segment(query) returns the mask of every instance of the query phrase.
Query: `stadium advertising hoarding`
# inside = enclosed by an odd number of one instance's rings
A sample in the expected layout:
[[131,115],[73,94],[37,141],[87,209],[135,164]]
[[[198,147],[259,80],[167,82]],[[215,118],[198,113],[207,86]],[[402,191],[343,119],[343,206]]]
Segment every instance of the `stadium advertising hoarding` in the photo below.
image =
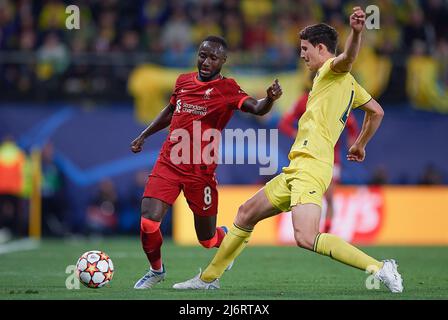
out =
[[[336,188],[334,200],[334,216],[331,232],[354,244],[365,245],[444,245],[448,244],[448,204],[441,199],[448,199],[448,188],[442,187],[363,187],[345,186]],[[295,245],[290,213],[283,213],[275,217],[260,222],[255,229],[250,241],[251,245]],[[257,192],[259,186],[219,186],[219,196],[218,225],[231,225],[239,206]],[[193,226],[193,216],[184,198],[180,196],[174,206],[173,229],[174,240],[179,244],[190,245],[198,243],[193,228],[184,226]],[[325,215],[325,202],[322,209]]]

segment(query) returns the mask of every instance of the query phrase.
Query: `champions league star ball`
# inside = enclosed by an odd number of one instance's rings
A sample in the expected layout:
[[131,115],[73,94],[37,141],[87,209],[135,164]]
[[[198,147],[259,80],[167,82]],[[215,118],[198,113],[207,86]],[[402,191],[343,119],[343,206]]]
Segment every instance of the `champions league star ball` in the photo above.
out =
[[90,288],[101,288],[112,280],[114,269],[113,263],[109,256],[105,253],[101,251],[92,250],[84,253],[78,260],[76,264],[76,268],[78,277],[81,283]]

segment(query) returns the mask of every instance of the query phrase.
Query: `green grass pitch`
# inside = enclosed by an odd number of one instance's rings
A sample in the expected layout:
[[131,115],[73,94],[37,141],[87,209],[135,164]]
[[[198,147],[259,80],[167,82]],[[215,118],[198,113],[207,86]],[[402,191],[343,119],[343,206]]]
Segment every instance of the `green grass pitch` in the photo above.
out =
[[[267,300],[350,299],[448,299],[448,247],[364,247],[367,253],[379,259],[394,258],[400,263],[399,271],[403,274],[405,290],[403,294],[392,294],[383,286],[378,290],[366,290],[367,274],[324,257],[295,247],[267,247],[249,246],[236,261],[232,271],[226,272],[221,281],[221,289],[210,291],[176,291],[171,288],[174,283],[185,280],[197,274],[199,267],[204,268],[217,250],[206,250],[199,246],[184,247],[178,246],[167,239],[163,246],[163,255],[167,273],[166,280],[151,290],[134,290],[133,286],[136,280],[145,273],[147,266],[146,258],[141,250],[139,238],[112,238],[94,241],[44,240],[37,250],[14,252],[0,255],[0,300],[33,299],[76,299],[99,300],[105,299],[196,300]],[[65,285],[67,275],[65,271],[67,266],[75,264],[79,256],[87,250],[102,250],[109,254],[115,265],[115,272],[112,282],[106,287],[99,289],[91,289],[83,286],[78,290],[68,290]]]

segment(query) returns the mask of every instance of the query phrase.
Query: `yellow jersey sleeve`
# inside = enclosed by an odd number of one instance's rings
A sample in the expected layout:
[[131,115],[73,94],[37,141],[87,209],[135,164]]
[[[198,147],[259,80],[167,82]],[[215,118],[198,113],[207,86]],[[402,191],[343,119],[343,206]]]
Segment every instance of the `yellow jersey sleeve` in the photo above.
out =
[[332,69],[332,65],[335,58],[329,58],[319,70],[318,72],[321,76],[321,78],[332,78],[346,75],[348,73],[343,73],[337,72]]
[[370,94],[354,79],[354,92],[355,90],[353,105],[352,104],[352,109],[358,108],[359,107],[365,104],[371,100],[372,98]]

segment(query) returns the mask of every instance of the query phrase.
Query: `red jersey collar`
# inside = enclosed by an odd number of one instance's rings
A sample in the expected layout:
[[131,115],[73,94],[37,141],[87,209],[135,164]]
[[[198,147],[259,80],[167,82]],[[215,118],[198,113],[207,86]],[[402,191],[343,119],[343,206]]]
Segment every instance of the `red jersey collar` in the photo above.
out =
[[224,78],[220,73],[220,77],[216,79],[211,81],[205,82],[200,81],[197,77],[198,76],[198,72],[196,72],[192,75],[194,75],[194,80],[197,84],[202,85],[206,85],[208,84],[217,82],[224,79]]

